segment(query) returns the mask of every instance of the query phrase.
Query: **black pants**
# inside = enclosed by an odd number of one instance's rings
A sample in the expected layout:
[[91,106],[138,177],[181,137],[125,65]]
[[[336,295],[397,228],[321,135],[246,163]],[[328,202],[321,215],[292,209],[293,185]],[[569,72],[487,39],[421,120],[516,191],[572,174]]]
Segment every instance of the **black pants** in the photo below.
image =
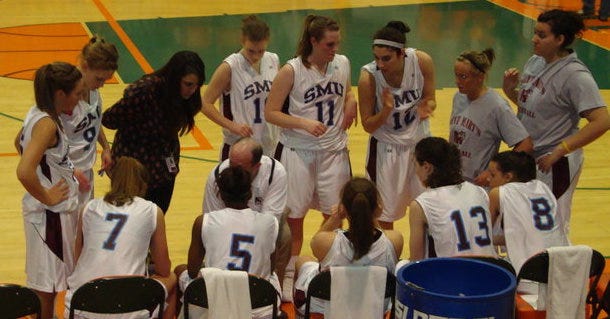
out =
[[151,187],[150,185],[144,198],[153,202],[159,206],[165,215],[169,207],[171,200],[174,188],[175,178],[173,179]]

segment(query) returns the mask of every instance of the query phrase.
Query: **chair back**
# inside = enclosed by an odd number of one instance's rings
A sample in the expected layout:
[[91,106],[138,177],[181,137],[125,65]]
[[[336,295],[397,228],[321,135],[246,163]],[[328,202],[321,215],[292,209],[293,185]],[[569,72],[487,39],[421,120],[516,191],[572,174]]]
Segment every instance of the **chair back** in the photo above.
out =
[[159,312],[159,316],[162,316],[165,302],[165,289],[161,283],[151,278],[139,276],[131,276],[127,277],[116,277],[96,279],[88,282],[80,287],[73,293],[70,305],[69,319],[74,318],[75,309],[94,313],[109,314],[127,313],[142,310],[148,310],[151,315],[158,306]]
[[[310,308],[311,298],[313,297],[325,300],[330,301],[331,297],[331,274],[330,270],[325,270],[317,274],[310,282],[307,289],[304,318],[309,319],[311,315],[310,312]],[[384,298],[390,298],[392,307],[390,315],[390,319],[394,318],[396,287],[396,278],[389,270],[386,274],[386,284]]]
[[[544,251],[529,258],[523,265],[517,277],[518,280],[524,279],[542,283],[548,283],[549,263],[549,255],[547,251]],[[595,314],[600,302],[596,292],[596,288],[605,267],[605,257],[598,251],[593,249],[592,252],[590,269],[589,274],[589,287],[586,300],[587,304],[591,304],[593,311],[591,318],[595,318],[597,315]]]
[[37,318],[41,318],[41,306],[39,298],[34,291],[29,288],[15,284],[0,284],[0,312],[3,318],[19,318],[27,315],[36,314]]
[[[272,306],[272,318],[277,319],[277,303],[279,295],[276,289],[269,281],[257,276],[249,274],[248,279],[249,289],[252,309],[268,306]],[[184,319],[189,319],[189,304],[195,305],[204,308],[209,308],[208,302],[207,291],[204,278],[199,276],[188,285],[183,295],[184,299],[183,307]]]

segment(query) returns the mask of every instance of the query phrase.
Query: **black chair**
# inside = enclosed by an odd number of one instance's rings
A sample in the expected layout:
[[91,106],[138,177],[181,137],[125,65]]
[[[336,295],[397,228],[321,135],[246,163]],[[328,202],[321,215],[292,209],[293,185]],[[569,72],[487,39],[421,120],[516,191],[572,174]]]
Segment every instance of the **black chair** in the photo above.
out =
[[[277,304],[279,294],[273,285],[269,281],[254,275],[249,274],[248,277],[249,289],[252,309],[268,306],[272,306],[272,319],[278,319]],[[207,292],[204,278],[198,277],[191,282],[187,287],[184,293],[184,304],[183,302],[184,319],[189,319],[189,304],[195,305],[204,308],[208,308]]]
[[[519,280],[524,279],[542,283],[548,283],[549,257],[548,252],[544,251],[529,258],[522,266],[517,278]],[[605,266],[605,257],[599,252],[593,249],[589,274],[590,281],[586,301],[586,303],[591,305],[593,310],[591,318],[595,318],[596,316],[595,312],[599,305],[600,301],[596,292],[596,288]]]
[[[311,281],[308,286],[305,307],[304,319],[310,319],[310,306],[311,298],[313,297],[325,300],[330,301],[331,297],[331,274],[330,270],[325,270],[316,275]],[[389,270],[386,275],[386,285],[384,298],[390,298],[392,307],[390,314],[390,319],[394,319],[395,311],[396,278]]]
[[599,303],[595,309],[594,307],[591,318],[596,319],[599,315],[602,309],[603,310],[607,313],[605,314],[610,314],[610,282],[608,282],[602,296],[599,301]]
[[129,313],[140,310],[148,310],[151,317],[154,311],[158,306],[160,318],[163,313],[165,301],[165,289],[161,283],[151,278],[138,276],[130,276],[128,277],[116,277],[96,279],[88,282],[80,287],[73,293],[70,305],[69,319],[73,319],[75,310],[80,310],[94,313],[111,314]]
[[2,314],[2,318],[19,318],[28,315],[36,314],[37,318],[41,318],[41,306],[39,298],[34,291],[26,287],[14,284],[0,284],[0,313]]
[[473,259],[486,262],[492,264],[499,266],[504,269],[505,269],[511,273],[512,275],[516,277],[516,272],[514,268],[510,262],[504,259],[492,256],[478,255],[466,255],[464,256],[457,256],[460,258],[466,258]]

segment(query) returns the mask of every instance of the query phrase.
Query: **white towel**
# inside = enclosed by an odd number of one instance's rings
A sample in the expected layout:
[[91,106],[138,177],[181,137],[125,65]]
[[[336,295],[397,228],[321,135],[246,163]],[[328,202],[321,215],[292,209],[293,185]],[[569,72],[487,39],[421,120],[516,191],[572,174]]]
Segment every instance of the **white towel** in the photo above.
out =
[[548,287],[546,305],[546,319],[577,319],[584,318],[590,268],[592,253],[592,249],[584,245],[576,245],[578,246],[558,247],[548,248],[549,260]]
[[349,266],[347,267],[331,267],[331,298],[328,313],[328,319],[345,319],[343,318],[360,319],[382,318],[384,313],[384,300],[387,268],[376,266]]
[[200,272],[205,281],[208,303],[208,319],[251,319],[251,304],[247,271],[232,271],[215,268],[209,268],[202,268]]

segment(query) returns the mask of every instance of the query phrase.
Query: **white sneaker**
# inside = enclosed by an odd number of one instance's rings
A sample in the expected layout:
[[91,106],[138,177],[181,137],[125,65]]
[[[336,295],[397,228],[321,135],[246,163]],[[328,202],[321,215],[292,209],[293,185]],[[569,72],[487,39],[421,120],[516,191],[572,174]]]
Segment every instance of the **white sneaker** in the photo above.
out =
[[281,297],[282,302],[293,302],[293,295],[294,273],[294,269],[289,269],[289,266],[285,271],[284,278],[282,284],[282,299]]

